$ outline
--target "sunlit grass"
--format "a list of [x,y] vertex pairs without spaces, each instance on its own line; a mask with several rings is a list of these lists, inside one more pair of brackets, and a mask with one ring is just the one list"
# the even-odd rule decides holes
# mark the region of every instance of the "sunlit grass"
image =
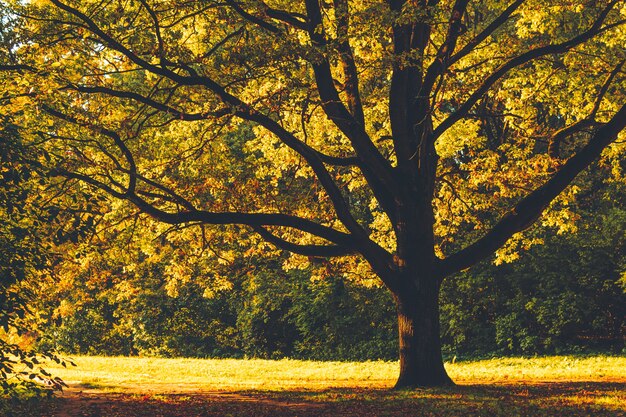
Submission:
[[450,388],[419,389],[406,391],[390,391],[399,370],[396,362],[323,362],[288,360],[271,361],[261,360],[129,358],[125,357],[75,357],[77,366],[65,369],[54,364],[48,368],[69,383],[70,389],[62,397],[42,406],[47,409],[70,407],[91,410],[89,416],[144,416],[148,407],[164,415],[178,416],[217,415],[272,417],[294,415],[309,417],[323,415],[344,416],[399,416],[416,415],[448,417],[469,416],[507,417],[518,416],[567,416],[574,417],[626,415],[626,358],[603,356],[588,357],[556,356],[539,358],[505,358],[445,364],[449,373],[458,386]]
[[535,358],[500,358],[453,364],[446,366],[454,380],[460,383],[519,382],[551,382],[574,381],[590,381],[599,382],[606,381],[625,380],[626,370],[626,357],[604,356],[579,357],[574,356],[551,356]]
[[253,359],[247,360],[225,359],[177,359],[126,357],[85,357],[73,357],[76,367],[63,368],[52,364],[48,370],[71,384],[120,390],[126,390],[135,386],[163,391],[202,390],[223,391],[264,389],[262,390],[314,389],[337,387],[386,387],[392,385],[397,371],[397,364],[379,361],[369,362],[322,362],[291,360],[286,359],[277,361]]
[[[237,390],[315,390],[333,388],[391,388],[399,370],[396,362],[373,361],[367,362],[322,362],[291,360],[179,359],[136,357],[93,357],[83,356],[73,358],[76,367],[63,368],[54,364],[47,366],[50,371],[71,384],[91,388],[125,391],[138,387],[143,391],[176,392],[190,390],[230,391]],[[476,384],[537,383],[570,381],[603,382],[626,381],[626,357],[599,356],[589,357],[554,356],[538,358],[505,358],[445,364],[453,381],[460,385]]]

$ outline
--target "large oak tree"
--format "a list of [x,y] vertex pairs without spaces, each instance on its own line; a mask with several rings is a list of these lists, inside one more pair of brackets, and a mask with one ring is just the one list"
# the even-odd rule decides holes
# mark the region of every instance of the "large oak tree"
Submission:
[[624,72],[626,7],[622,1],[455,0],[319,1],[254,0],[194,1],[173,0],[3,1],[3,22],[18,22],[19,30],[3,48],[1,70],[4,87],[0,105],[46,151],[55,175],[122,199],[160,221],[175,225],[238,225],[275,246],[300,256],[300,262],[322,258],[345,258],[346,268],[368,267],[392,293],[397,306],[400,361],[399,387],[450,385],[441,356],[438,298],[441,281],[496,253],[505,259],[512,242],[524,242],[520,233],[541,218],[545,225],[567,228],[567,202],[576,191],[568,185],[603,154],[621,176],[619,136],[626,125]]

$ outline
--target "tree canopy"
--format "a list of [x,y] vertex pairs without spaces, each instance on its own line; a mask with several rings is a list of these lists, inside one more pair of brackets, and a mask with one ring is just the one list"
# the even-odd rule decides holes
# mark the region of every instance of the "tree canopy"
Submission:
[[2,23],[15,29],[3,39],[0,67],[3,87],[0,109],[44,150],[51,171],[65,186],[102,191],[165,223],[194,228],[197,240],[209,241],[218,228],[206,226],[238,225],[250,232],[245,239],[256,250],[268,244],[295,254],[287,266],[296,267],[330,257],[348,273],[376,275],[393,294],[398,310],[401,372],[397,387],[451,383],[442,366],[439,330],[438,294],[442,280],[496,253],[499,263],[515,257],[515,247],[538,243],[520,234],[537,221],[564,231],[572,227],[569,205],[578,190],[570,182],[601,155],[616,179],[623,175],[623,130],[626,124],[624,58],[626,6],[620,1],[422,1],[225,1],[4,1]]

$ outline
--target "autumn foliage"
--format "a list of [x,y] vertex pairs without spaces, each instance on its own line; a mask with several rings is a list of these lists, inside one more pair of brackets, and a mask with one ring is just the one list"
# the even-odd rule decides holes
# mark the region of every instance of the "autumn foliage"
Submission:
[[[582,186],[573,183],[591,166],[602,167],[603,180],[623,182],[623,130],[626,125],[624,77],[625,5],[617,0],[589,2],[521,0],[473,2],[466,0],[306,1],[113,1],[3,1],[1,21],[5,29],[0,48],[1,110],[40,153],[39,161],[53,181],[47,192],[64,201],[73,223],[59,223],[57,244],[78,243],[87,228],[96,231],[86,252],[75,252],[75,262],[60,267],[74,277],[79,269],[94,271],[105,286],[144,267],[150,277],[151,261],[161,262],[159,273],[170,277],[167,290],[175,295],[177,285],[198,277],[209,298],[221,289],[231,289],[251,265],[236,261],[274,256],[276,269],[308,271],[314,281],[341,276],[346,282],[385,287],[395,307],[400,361],[398,388],[452,384],[443,366],[439,301],[442,285],[463,285],[457,274],[488,258],[501,265],[516,259],[522,251],[543,243],[546,237],[528,230],[536,224],[559,234],[576,231],[575,202]],[[167,245],[144,239],[137,253],[118,249],[126,264],[111,277],[95,266],[91,249],[106,251],[120,224],[125,231],[168,241]]]

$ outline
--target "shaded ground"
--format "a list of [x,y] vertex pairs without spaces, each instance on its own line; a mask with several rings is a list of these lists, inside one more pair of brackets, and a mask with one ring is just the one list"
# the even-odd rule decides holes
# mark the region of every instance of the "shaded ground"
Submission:
[[52,417],[133,417],[255,416],[264,417],[296,416],[300,417],[317,416],[487,416],[626,416],[626,384],[622,381],[609,382],[575,382],[495,384],[485,385],[463,385],[450,389],[429,389],[406,392],[395,392],[379,389],[339,389],[276,391],[251,390],[232,392],[199,391],[179,392],[167,389],[165,395],[149,390],[142,392],[140,386],[132,393],[112,393],[93,387],[76,385],[57,398],[34,404],[29,408],[15,409],[8,417],[29,416]]

